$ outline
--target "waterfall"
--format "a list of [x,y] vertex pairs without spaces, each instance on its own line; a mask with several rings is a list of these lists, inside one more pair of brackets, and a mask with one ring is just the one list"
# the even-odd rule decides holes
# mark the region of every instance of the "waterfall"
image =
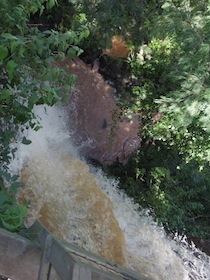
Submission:
[[26,226],[30,226],[37,218],[57,237],[69,241],[97,254],[136,271],[155,280],[185,280],[210,279],[210,258],[193,246],[189,246],[185,239],[178,236],[173,240],[167,237],[163,229],[155,223],[147,211],[139,211],[139,207],[119,189],[117,180],[107,178],[100,169],[87,164],[84,159],[80,158],[75,147],[71,143],[71,134],[68,128],[66,112],[62,107],[52,107],[36,106],[35,113],[40,119],[41,128],[38,132],[27,130],[25,136],[33,142],[29,145],[18,144],[15,160],[11,162],[10,169],[12,173],[19,173],[21,181],[25,183],[25,187],[19,192],[19,201],[26,200],[30,201],[30,206],[25,222]]

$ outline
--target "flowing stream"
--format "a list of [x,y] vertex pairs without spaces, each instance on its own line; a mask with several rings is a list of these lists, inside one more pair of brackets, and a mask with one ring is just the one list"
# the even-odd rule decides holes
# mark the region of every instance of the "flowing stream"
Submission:
[[139,206],[118,189],[118,180],[108,179],[101,170],[90,165],[78,156],[77,150],[71,143],[71,137],[66,120],[65,109],[55,107],[49,108],[40,106],[35,108],[35,113],[39,116],[42,127],[38,132],[28,130],[26,135],[28,139],[32,140],[32,144],[28,145],[18,144],[16,156],[10,167],[11,171],[20,174],[20,180],[24,182],[25,186],[19,194],[19,201],[25,199],[30,201],[30,206],[25,224],[29,226],[38,218],[55,236],[69,241],[97,254],[136,271],[155,280],[185,280],[210,279],[210,258],[196,248],[193,244],[189,246],[184,237],[177,236],[174,240],[167,238],[163,229],[156,224],[146,211],[138,212]]

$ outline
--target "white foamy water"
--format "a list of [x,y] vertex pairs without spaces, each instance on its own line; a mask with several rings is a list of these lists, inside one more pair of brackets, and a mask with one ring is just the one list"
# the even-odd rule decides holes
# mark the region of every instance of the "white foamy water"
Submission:
[[139,272],[143,275],[155,280],[187,280],[210,279],[210,261],[208,257],[193,246],[189,247],[186,241],[177,236],[176,240],[171,240],[167,238],[163,229],[159,227],[147,213],[137,211],[139,206],[118,189],[118,182],[107,178],[101,170],[87,165],[85,161],[79,158],[76,148],[71,143],[71,133],[69,132],[64,111],[55,107],[46,109],[46,113],[43,107],[39,105],[34,112],[42,118],[41,122],[42,128],[37,132],[29,130],[25,136],[33,142],[29,145],[19,144],[15,159],[11,164],[10,168],[13,173],[19,173],[21,178],[26,184],[25,191],[22,195],[31,200],[31,206],[26,224],[30,225],[37,217],[57,236],[79,245],[95,253],[115,261]]

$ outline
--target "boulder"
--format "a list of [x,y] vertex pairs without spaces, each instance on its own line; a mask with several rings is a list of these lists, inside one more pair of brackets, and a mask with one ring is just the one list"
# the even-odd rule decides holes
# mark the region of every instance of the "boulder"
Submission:
[[137,116],[133,116],[130,118],[126,117],[121,110],[117,107],[115,97],[114,98],[115,91],[103,78],[98,72],[97,66],[92,68],[87,65],[78,58],[71,61],[65,60],[58,65],[62,67],[69,66],[69,73],[77,75],[77,79],[73,93],[71,94],[67,103],[67,107],[69,118],[70,127],[74,141],[83,156],[94,159],[103,164],[111,164],[117,161],[121,163],[126,164],[130,155],[140,147],[141,140],[138,135],[139,129],[139,120]]

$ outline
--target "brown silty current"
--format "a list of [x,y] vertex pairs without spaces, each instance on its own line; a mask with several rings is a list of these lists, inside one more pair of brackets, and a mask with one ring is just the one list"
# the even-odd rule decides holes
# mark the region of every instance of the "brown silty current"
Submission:
[[26,160],[21,172],[21,180],[26,186],[20,195],[21,199],[26,199],[30,201],[30,207],[28,213],[26,224],[31,225],[37,218],[57,237],[72,242],[80,246],[106,258],[118,264],[122,265],[126,265],[125,242],[123,234],[113,213],[112,204],[105,194],[101,192],[85,164],[71,155],[63,155],[56,151],[51,155],[46,152]]

